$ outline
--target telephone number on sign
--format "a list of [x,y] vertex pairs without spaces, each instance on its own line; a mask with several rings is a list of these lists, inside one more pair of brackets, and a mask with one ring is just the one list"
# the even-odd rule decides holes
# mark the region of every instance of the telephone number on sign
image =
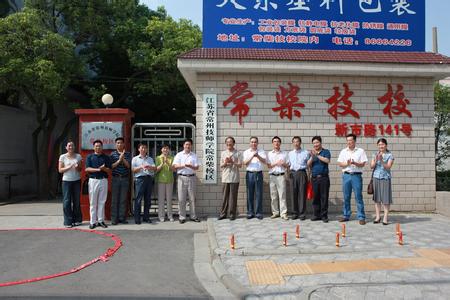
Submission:
[[376,38],[366,38],[364,41],[366,45],[380,45],[399,46],[412,46],[412,40],[408,39],[396,39]]

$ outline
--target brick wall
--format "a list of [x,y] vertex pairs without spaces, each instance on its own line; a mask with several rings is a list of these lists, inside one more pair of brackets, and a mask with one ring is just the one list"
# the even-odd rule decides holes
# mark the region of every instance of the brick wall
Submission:
[[[330,176],[331,183],[330,198],[330,211],[340,212],[342,207],[341,172],[336,161],[341,149],[346,147],[345,137],[336,137],[335,130],[336,123],[363,124],[367,123],[380,124],[392,124],[411,123],[413,130],[411,137],[407,137],[403,134],[383,136],[388,140],[388,147],[395,155],[395,163],[392,170],[393,178],[393,210],[410,211],[435,211],[435,186],[433,105],[433,80],[424,78],[358,77],[348,77],[308,75],[303,76],[297,75],[225,74],[199,74],[197,80],[197,108],[196,149],[201,159],[202,141],[202,94],[218,94],[217,110],[218,162],[224,146],[224,138],[229,135],[235,136],[237,149],[244,152],[249,146],[249,137],[254,135],[259,137],[260,145],[266,151],[272,150],[271,139],[275,134],[282,138],[282,150],[291,150],[291,140],[294,135],[302,136],[302,148],[312,149],[311,138],[315,135],[322,135],[323,146],[331,151]],[[305,108],[300,109],[302,114],[301,118],[293,117],[291,122],[288,118],[282,119],[271,109],[277,106],[275,94],[279,85],[287,87],[288,81],[300,87],[298,95]],[[244,118],[244,126],[239,126],[237,116],[230,116],[231,105],[225,109],[222,102],[230,96],[230,88],[237,80],[248,82],[250,90],[254,93],[254,97],[246,101],[250,108],[248,116]],[[411,103],[406,107],[412,112],[412,119],[404,115],[394,116],[392,120],[381,112],[385,106],[376,99],[386,93],[388,83],[392,84],[395,93],[397,83],[404,86],[404,93]],[[337,121],[328,114],[329,104],[324,101],[334,94],[333,87],[338,85],[343,95],[343,82],[347,83],[354,94],[350,99],[354,109],[361,115],[359,120],[347,116],[339,117]],[[216,185],[198,185],[197,200],[199,213],[206,215],[218,214],[221,204],[222,191],[220,183]],[[377,149],[376,144],[377,138],[367,138],[362,136],[357,139],[357,146],[366,150],[369,160]],[[242,168],[238,204],[238,210],[241,214],[246,212],[246,202],[245,169]],[[372,201],[365,191],[370,175],[370,168],[365,166],[363,192],[366,211],[373,211]],[[270,212],[270,201],[267,168],[264,173],[264,212]],[[352,199],[352,210],[356,210]]]

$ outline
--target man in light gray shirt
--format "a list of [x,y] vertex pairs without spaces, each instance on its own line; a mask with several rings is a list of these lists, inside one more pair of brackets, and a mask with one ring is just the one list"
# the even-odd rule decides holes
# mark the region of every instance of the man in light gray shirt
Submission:
[[292,138],[292,142],[294,149],[289,152],[289,161],[291,173],[291,177],[293,188],[293,197],[294,214],[292,218],[295,219],[300,218],[300,220],[306,220],[306,188],[308,180],[307,173],[307,162],[310,157],[310,153],[306,150],[301,148],[301,139],[299,136],[295,136]]

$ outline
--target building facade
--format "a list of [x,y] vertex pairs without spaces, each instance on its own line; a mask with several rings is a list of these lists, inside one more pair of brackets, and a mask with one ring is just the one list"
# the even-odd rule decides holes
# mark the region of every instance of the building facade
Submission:
[[[337,158],[341,149],[346,147],[345,134],[352,133],[357,134],[357,147],[362,147],[370,160],[377,149],[376,142],[378,138],[385,137],[395,157],[393,172],[393,210],[406,211],[434,211],[436,207],[434,145],[434,111],[433,88],[434,83],[450,74],[450,58],[438,54],[353,51],[288,50],[224,49],[195,49],[179,57],[178,66],[197,99],[196,149],[202,163],[197,194],[197,206],[201,213],[209,215],[218,213],[222,199],[222,186],[220,182],[220,153],[224,148],[224,141],[227,136],[235,136],[237,149],[242,152],[249,148],[249,136],[259,136],[260,147],[266,151],[272,150],[271,140],[274,135],[282,138],[282,150],[291,150],[291,138],[297,135],[302,137],[302,148],[312,149],[311,138],[316,135],[322,136],[323,146],[331,151],[332,157],[330,165],[330,211],[341,211],[343,201],[341,171],[337,164]],[[245,168],[242,168],[237,211],[241,214],[246,212]],[[364,171],[364,200],[367,210],[373,210],[371,197],[365,192],[371,173],[367,164]],[[270,212],[270,200],[267,167],[264,173],[264,212]],[[205,98],[214,102],[212,106],[205,102]],[[215,159],[207,157],[213,150]],[[292,209],[291,201],[288,197],[288,208]],[[214,110],[207,110],[214,106]]]

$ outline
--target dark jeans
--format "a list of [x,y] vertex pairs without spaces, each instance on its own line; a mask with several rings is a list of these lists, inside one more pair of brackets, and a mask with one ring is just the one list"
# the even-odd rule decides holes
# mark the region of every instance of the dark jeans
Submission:
[[74,223],[82,222],[82,216],[80,204],[80,196],[81,180],[75,181],[62,181],[63,203],[64,225],[71,225]]
[[148,222],[149,218],[149,212],[151,203],[151,199],[153,184],[153,176],[142,176],[135,179],[135,188],[134,211],[134,218],[136,223],[141,223],[141,208],[142,198],[144,198],[144,207],[143,220]]
[[306,213],[306,186],[308,181],[307,177],[307,173],[304,171],[292,171],[291,175],[293,191],[293,209],[296,216],[304,217]]
[[113,176],[112,179],[112,185],[111,189],[112,193],[111,204],[111,218],[112,222],[117,222],[126,220],[126,210],[127,198],[129,187],[129,177],[125,177]]
[[328,218],[329,191],[330,187],[330,181],[328,176],[323,177],[318,177],[312,178],[314,197],[312,205],[313,207],[314,216],[324,219]]
[[247,216],[254,216],[255,214],[253,202],[254,201],[255,193],[256,191],[256,217],[262,216],[263,210],[262,206],[263,184],[263,176],[262,171],[258,172],[250,172],[246,171],[247,194]]

